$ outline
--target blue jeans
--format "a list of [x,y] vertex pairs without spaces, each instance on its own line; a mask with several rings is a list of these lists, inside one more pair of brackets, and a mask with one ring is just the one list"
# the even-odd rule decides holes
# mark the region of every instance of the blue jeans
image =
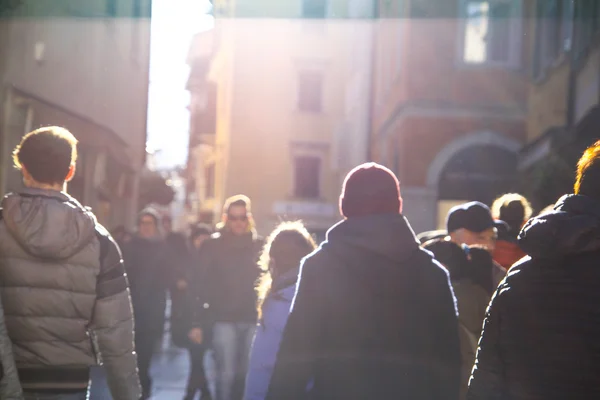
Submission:
[[88,392],[68,393],[63,394],[57,393],[50,394],[46,393],[39,393],[28,392],[24,393],[24,400],[86,400],[88,397]]
[[213,329],[213,346],[216,368],[216,400],[234,400],[234,396],[241,398],[244,391],[243,387],[248,366],[249,354],[255,331],[256,325],[252,323],[230,323],[223,322],[216,323]]
[[90,372],[91,384],[89,390],[89,400],[101,400],[112,399],[111,395],[107,380],[106,372],[103,366],[97,366],[92,366]]

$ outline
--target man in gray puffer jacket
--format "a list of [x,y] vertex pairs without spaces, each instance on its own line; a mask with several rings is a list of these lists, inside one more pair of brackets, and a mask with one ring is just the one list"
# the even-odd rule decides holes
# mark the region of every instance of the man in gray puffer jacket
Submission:
[[50,127],[36,130],[25,136],[14,153],[15,166],[22,171],[25,189],[19,193],[7,195],[2,202],[2,219],[0,223],[0,281],[7,329],[13,344],[14,356],[26,399],[86,399],[90,367],[101,360],[104,364],[112,397],[116,400],[137,400],[141,396],[133,340],[133,320],[128,285],[119,249],[106,230],[98,224],[94,215],[66,193],[66,183],[74,176],[76,156],[76,140],[70,132],[62,128]]

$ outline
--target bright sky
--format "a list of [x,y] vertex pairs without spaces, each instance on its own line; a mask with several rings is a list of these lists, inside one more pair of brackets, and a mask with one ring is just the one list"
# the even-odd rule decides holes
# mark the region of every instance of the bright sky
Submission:
[[210,10],[209,0],[154,0],[152,14],[148,127],[148,148],[157,151],[156,158],[158,168],[167,168],[185,164],[187,156],[187,148],[189,137],[189,113],[187,109],[189,102],[189,94],[185,89],[189,68],[186,64],[186,59],[193,34],[212,28],[214,19],[205,13]]

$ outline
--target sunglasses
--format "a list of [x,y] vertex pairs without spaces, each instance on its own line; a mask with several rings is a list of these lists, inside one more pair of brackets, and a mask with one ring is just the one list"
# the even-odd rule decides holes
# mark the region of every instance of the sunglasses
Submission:
[[245,222],[248,220],[248,216],[246,215],[236,216],[232,215],[228,215],[227,219],[230,221],[234,222],[239,221]]

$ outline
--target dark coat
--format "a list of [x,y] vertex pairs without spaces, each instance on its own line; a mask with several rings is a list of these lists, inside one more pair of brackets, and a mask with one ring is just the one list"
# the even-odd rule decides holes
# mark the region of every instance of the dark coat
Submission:
[[432,252],[437,260],[448,269],[456,298],[459,312],[459,333],[462,361],[460,399],[465,399],[473,364],[475,360],[478,340],[480,336],[486,309],[489,303],[492,292],[492,277],[493,263],[491,256],[487,250],[458,245],[450,241],[442,239],[436,239],[426,243],[423,247]]
[[193,317],[195,327],[210,328],[215,322],[233,322],[256,323],[257,318],[255,285],[261,273],[257,263],[264,241],[253,233],[249,233],[241,236],[235,236],[227,232],[215,234],[201,245],[198,263],[202,266],[201,273],[195,272],[191,284],[194,292]]
[[430,253],[421,250],[412,230],[402,215],[380,215],[344,220],[330,229],[326,240],[316,252],[304,260],[299,278],[298,289],[284,333],[267,397],[271,400],[305,399],[307,385],[313,380],[310,398],[318,400],[345,399],[372,399],[453,400],[458,398],[460,373],[460,355],[455,301],[446,270],[433,260]]
[[520,234],[519,245],[530,256],[511,268],[505,280],[500,284],[487,311],[479,350],[467,398],[474,400],[512,399],[516,400],[551,399],[600,399],[600,347],[598,340],[600,334],[600,203],[584,196],[570,195],[560,199],[554,212],[530,220]]
[[126,270],[130,285],[131,297],[134,313],[136,334],[148,334],[159,335],[165,322],[165,314],[166,292],[168,288],[169,277],[167,268],[169,264],[167,246],[161,239],[144,239],[136,236],[123,248],[123,255]]
[[[188,335],[189,331],[194,327],[194,318],[195,314],[193,308],[199,306],[195,300],[195,295],[201,295],[207,282],[205,278],[206,266],[202,264],[202,260],[200,256],[200,251],[195,248],[190,244],[179,254],[178,261],[180,264],[177,268],[176,276],[171,291],[171,319],[170,323],[171,331],[171,337],[175,346],[189,348],[192,344],[189,340]],[[176,280],[183,280],[187,283],[187,287],[183,289],[176,288]],[[209,345],[208,340],[211,336],[205,334],[202,346]]]

